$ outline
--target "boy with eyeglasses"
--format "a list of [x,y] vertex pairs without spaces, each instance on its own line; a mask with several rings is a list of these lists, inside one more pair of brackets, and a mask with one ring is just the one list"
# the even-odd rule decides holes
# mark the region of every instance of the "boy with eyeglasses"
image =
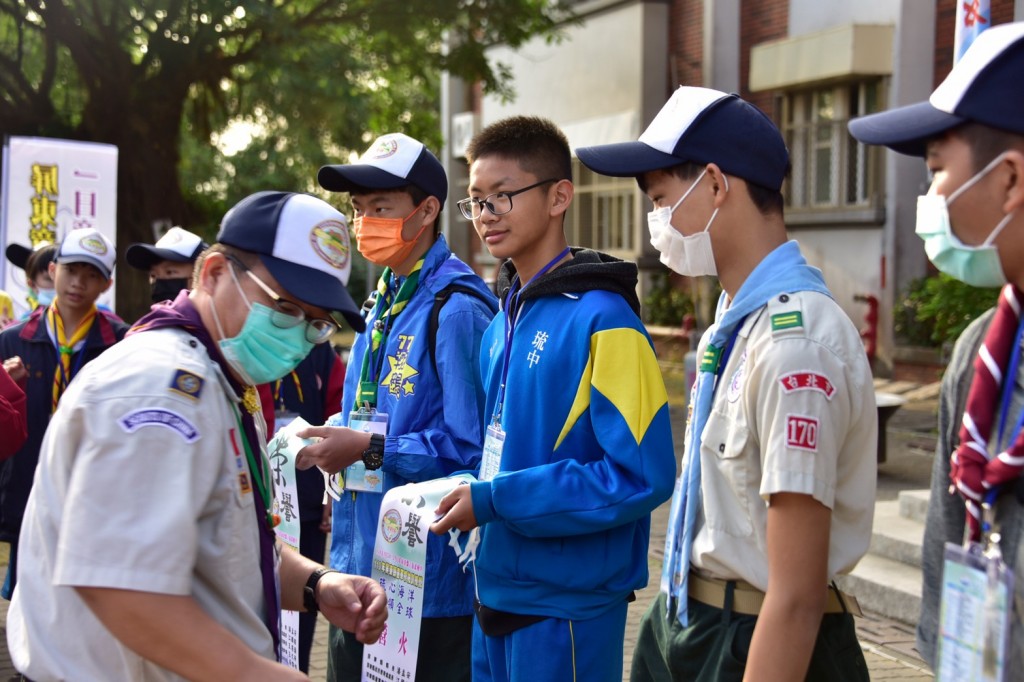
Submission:
[[278,663],[280,609],[319,610],[333,623],[353,630],[362,641],[376,641],[388,616],[383,589],[369,579],[332,572],[275,542],[271,509],[273,478],[254,384],[272,381],[290,371],[316,344],[327,342],[343,318],[360,331],[364,323],[346,289],[350,262],[346,218],[320,199],[288,192],[259,192],[240,201],[223,218],[217,244],[204,253],[191,293],[183,292],[170,304],[153,307],[118,345],[85,367],[65,393],[44,438],[38,475],[25,513],[22,577],[7,617],[8,644],[16,669],[31,679],[163,680],[168,679],[306,679],[303,674]]
[[[482,279],[452,253],[439,230],[439,217],[447,195],[447,177],[438,159],[420,142],[399,132],[379,137],[354,164],[324,166],[317,177],[326,190],[350,193],[356,216],[352,223],[360,254],[384,269],[366,315],[368,329],[353,345],[340,414],[342,425],[309,429],[299,435],[322,437],[323,441],[305,448],[299,455],[332,474],[344,470],[345,491],[334,504],[332,518],[331,567],[369,577],[382,501],[391,488],[444,477],[458,471],[477,468],[483,437],[483,388],[476,366],[482,335],[498,305]],[[418,682],[454,682],[470,680],[471,582],[444,538],[428,537],[416,675]],[[349,634],[332,627],[327,679],[342,681],[360,679],[364,647]],[[373,434],[352,427],[370,418],[382,426]],[[379,477],[377,485],[365,483]]]
[[650,512],[670,496],[675,467],[666,392],[651,341],[638,316],[637,267],[602,253],[568,246],[562,224],[574,194],[570,151],[565,136],[552,122],[535,117],[514,117],[491,124],[475,137],[466,151],[470,167],[469,195],[460,205],[493,256],[503,260],[497,288],[504,306],[485,334],[479,365],[485,377],[487,438],[478,482],[460,486],[443,498],[436,512],[444,515],[430,530],[443,534],[453,527],[471,532],[467,550],[476,583],[477,625],[474,629],[473,682],[621,681],[627,602],[647,583]]

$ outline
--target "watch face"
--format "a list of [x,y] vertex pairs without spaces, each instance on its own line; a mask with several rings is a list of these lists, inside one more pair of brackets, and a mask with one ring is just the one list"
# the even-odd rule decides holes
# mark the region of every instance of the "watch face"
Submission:
[[369,470],[377,470],[383,465],[383,453],[372,446],[364,451],[362,456],[362,460],[365,466]]

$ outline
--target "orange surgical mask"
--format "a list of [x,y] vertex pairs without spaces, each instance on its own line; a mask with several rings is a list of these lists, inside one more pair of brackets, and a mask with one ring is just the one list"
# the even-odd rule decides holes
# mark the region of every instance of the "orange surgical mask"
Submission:
[[358,216],[353,221],[353,231],[355,235],[359,252],[366,258],[375,264],[395,268],[403,263],[408,259],[427,224],[426,222],[410,241],[403,240],[402,234],[405,222],[423,207],[422,203],[404,218],[382,218],[366,216]]

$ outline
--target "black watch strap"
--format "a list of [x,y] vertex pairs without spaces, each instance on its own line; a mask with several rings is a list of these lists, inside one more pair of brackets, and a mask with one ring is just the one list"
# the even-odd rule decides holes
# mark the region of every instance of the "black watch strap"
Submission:
[[381,468],[383,464],[385,440],[383,435],[374,433],[370,437],[370,441],[368,446],[364,451],[362,455],[362,461],[367,470],[377,470]]
[[317,585],[322,577],[329,573],[338,573],[339,571],[323,567],[319,567],[309,577],[303,591],[303,604],[306,611],[310,613],[318,613],[319,607],[316,592]]

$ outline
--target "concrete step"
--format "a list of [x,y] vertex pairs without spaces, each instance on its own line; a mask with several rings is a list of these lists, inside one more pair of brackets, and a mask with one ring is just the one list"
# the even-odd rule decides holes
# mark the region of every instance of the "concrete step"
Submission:
[[907,519],[915,521],[922,524],[926,523],[926,518],[930,495],[929,489],[909,489],[900,491],[898,496],[899,506],[899,515]]
[[855,595],[863,609],[908,625],[914,625],[918,618],[920,607],[922,578],[921,569],[870,553],[862,558],[852,573],[837,577],[837,582],[843,590]]
[[900,514],[901,507],[899,500],[876,502],[875,509],[872,537],[869,551],[873,554],[905,564],[917,567],[921,566],[921,551],[924,529],[924,525],[919,521],[905,517]]

